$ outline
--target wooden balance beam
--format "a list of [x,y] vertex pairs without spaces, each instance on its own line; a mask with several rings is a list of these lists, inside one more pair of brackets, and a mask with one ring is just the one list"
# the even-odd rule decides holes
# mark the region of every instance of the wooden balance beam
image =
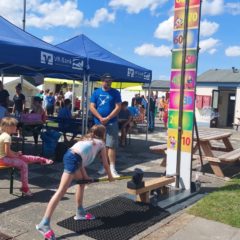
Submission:
[[137,195],[137,201],[140,202],[149,203],[150,201],[150,193],[152,190],[161,189],[162,189],[168,185],[175,182],[175,178],[173,177],[164,177],[166,176],[158,178],[157,178],[150,180],[144,182],[144,187],[143,187],[139,189],[133,189],[127,188],[127,192],[132,195]]

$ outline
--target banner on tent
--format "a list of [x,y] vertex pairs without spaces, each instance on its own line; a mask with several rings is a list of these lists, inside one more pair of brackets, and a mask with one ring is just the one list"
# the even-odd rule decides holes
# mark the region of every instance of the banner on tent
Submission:
[[[185,0],[175,0],[174,23],[173,43],[174,47],[172,54],[172,68],[170,82],[169,116],[168,120],[167,159],[167,174],[176,174],[177,158],[177,152],[179,143],[181,147],[180,171],[180,187],[187,189],[190,189],[191,175],[190,173],[191,169],[192,147],[193,139],[193,129],[195,101],[195,90],[197,71],[198,50],[200,17],[201,1],[199,0],[189,0],[188,17],[185,16],[187,1]],[[183,102],[180,105],[180,96],[182,86],[184,88]],[[179,126],[179,112],[182,111],[182,126]],[[185,39],[186,40],[186,55],[184,60],[183,59],[184,49],[183,49]],[[181,85],[182,71],[184,70],[184,86]],[[187,20],[187,30],[186,35],[184,29],[186,18]],[[178,134],[180,134],[179,127],[181,127],[181,141],[178,143],[179,138]],[[182,61],[184,61],[184,68],[182,70]],[[182,104],[182,109],[179,108]],[[187,35],[186,39],[183,37]]]

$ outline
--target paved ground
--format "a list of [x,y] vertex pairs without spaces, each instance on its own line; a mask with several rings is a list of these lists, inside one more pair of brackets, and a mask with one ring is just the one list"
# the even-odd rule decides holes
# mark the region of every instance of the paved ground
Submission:
[[[34,240],[43,239],[35,232],[35,224],[39,222],[43,214],[49,199],[57,188],[62,171],[62,163],[58,162],[51,166],[41,166],[35,165],[30,166],[30,174],[29,179],[34,196],[30,199],[20,198],[19,189],[20,183],[15,180],[14,187],[14,195],[10,195],[8,190],[9,186],[8,171],[1,171],[0,178],[0,232],[7,234],[19,240]],[[181,212],[181,214],[175,214],[157,224],[134,238],[136,239],[170,239],[168,240],[194,239],[190,235],[196,240],[213,239],[236,240],[233,235],[239,231],[226,226],[221,226],[213,224],[225,233],[218,236],[209,230],[210,224],[204,220],[190,216]],[[160,141],[164,142],[164,138],[166,134],[162,127],[158,127],[157,130],[149,135],[149,141],[146,143],[144,134],[133,135],[131,144],[119,150],[117,158],[118,164],[118,170],[123,174],[129,175],[133,172],[134,168],[139,167],[145,171],[145,178],[151,178],[160,176],[164,172],[164,168],[160,167],[161,155],[154,154],[149,151],[149,146],[159,144]],[[112,183],[104,183],[92,184],[86,189],[85,198],[85,206],[89,206],[126,192],[126,184],[127,180],[123,180]],[[57,222],[73,215],[75,210],[74,203],[74,187],[71,187],[57,209],[52,220],[52,226],[60,239],[79,239],[79,236],[71,232],[56,225]],[[224,184],[225,180],[214,177],[206,164],[207,175],[201,177],[203,184],[203,191],[207,192],[211,191]],[[88,170],[90,175],[94,177],[99,177],[96,173],[100,163],[96,161]],[[31,142],[27,142],[27,152],[35,154],[40,152],[40,146],[38,149],[34,148]],[[237,146],[240,138],[240,134],[234,131],[232,138],[233,145]],[[240,166],[235,166],[224,171],[232,174],[233,168],[238,173],[240,170]],[[206,238],[209,234],[213,233],[213,237]],[[81,236],[81,239],[90,239],[85,236]],[[198,234],[203,238],[195,238]],[[193,168],[198,164],[194,161]]]

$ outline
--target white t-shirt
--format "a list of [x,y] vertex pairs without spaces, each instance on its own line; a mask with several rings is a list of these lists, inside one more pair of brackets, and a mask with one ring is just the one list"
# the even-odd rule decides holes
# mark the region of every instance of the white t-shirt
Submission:
[[8,143],[11,144],[11,137],[8,133],[4,132],[0,135],[0,158],[2,158],[6,156],[4,147],[4,143]]
[[96,157],[97,154],[105,147],[105,143],[101,140],[97,139],[94,138],[93,140],[89,140],[79,141],[70,148],[76,153],[80,155],[82,159],[82,164],[84,167],[89,165],[93,162]]
[[64,96],[65,99],[70,99],[72,102],[73,93],[70,91],[69,91],[65,93]]

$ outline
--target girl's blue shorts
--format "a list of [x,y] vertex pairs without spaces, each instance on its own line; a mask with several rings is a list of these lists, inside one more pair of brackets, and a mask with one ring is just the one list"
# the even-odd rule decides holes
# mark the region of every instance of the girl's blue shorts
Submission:
[[82,165],[82,159],[80,155],[72,152],[70,148],[64,155],[63,159],[64,167],[64,172],[71,174],[74,174]]

